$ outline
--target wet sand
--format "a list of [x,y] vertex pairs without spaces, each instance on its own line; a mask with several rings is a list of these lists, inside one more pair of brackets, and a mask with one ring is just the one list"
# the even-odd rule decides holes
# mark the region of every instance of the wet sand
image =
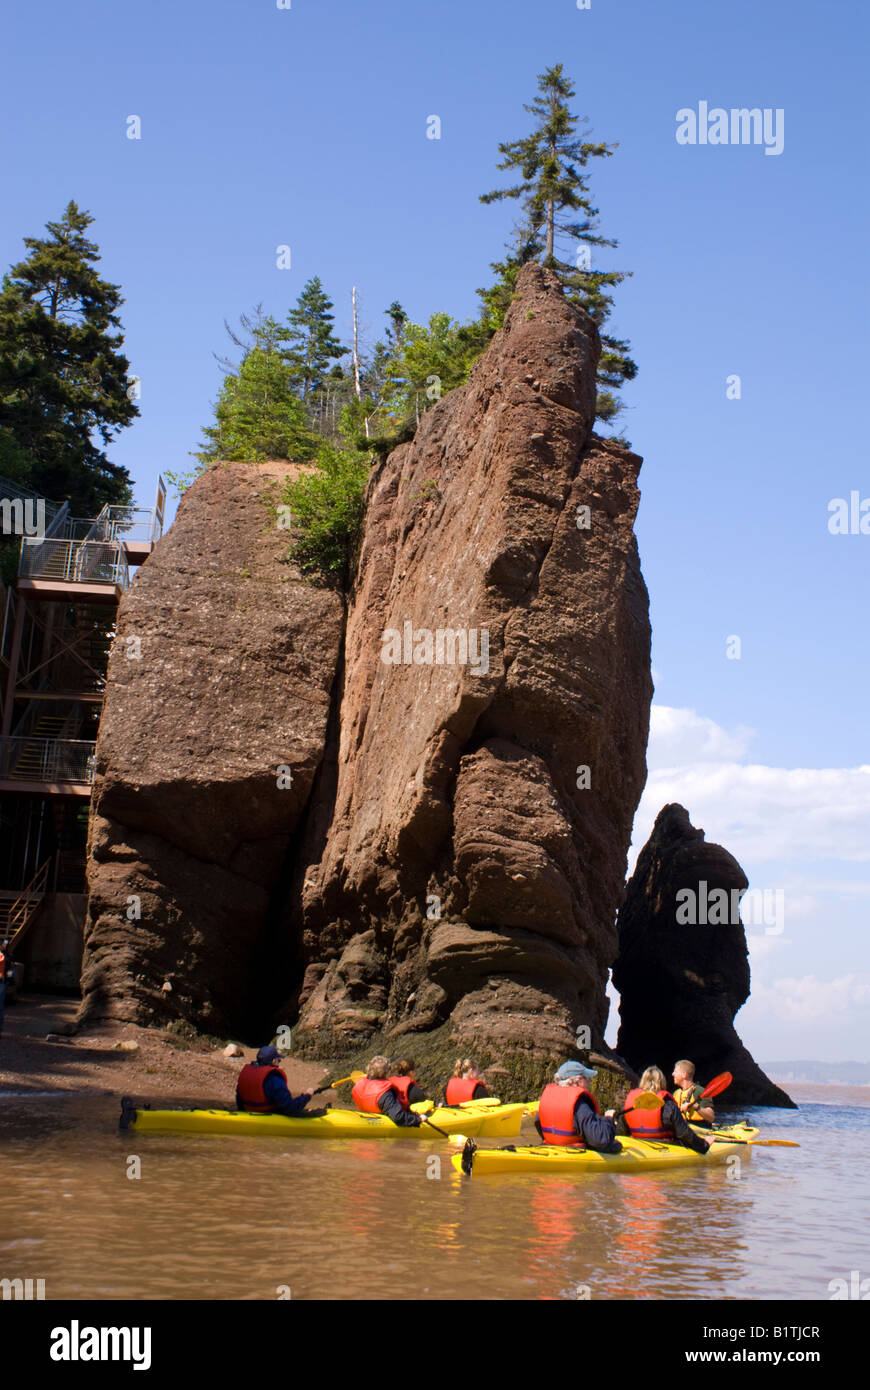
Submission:
[[[162,1099],[175,1104],[234,1105],[235,1080],[243,1064],[255,1056],[254,1048],[243,1048],[243,1057],[226,1058],[220,1049],[198,1041],[190,1042],[162,1029],[112,1021],[86,1027],[79,1035],[65,1035],[75,1024],[79,1000],[69,997],[30,995],[5,1009],[0,1048],[0,1095],[68,1092],[94,1096],[128,1095],[156,1107]],[[293,1094],[317,1084],[328,1072],[325,1064],[300,1062],[288,1057],[283,1064]],[[123,1050],[118,1043],[136,1043],[136,1050]],[[332,1092],[329,1103],[340,1103],[338,1092]]]

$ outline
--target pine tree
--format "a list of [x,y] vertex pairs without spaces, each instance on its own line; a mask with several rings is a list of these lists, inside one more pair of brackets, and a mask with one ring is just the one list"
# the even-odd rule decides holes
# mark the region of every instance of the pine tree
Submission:
[[48,222],[44,238],[25,237],[28,257],[10,269],[0,289],[0,427],[6,439],[2,455],[27,459],[26,484],[52,500],[69,499],[73,515],[93,516],[104,503],[126,503],[133,497],[126,469],[109,462],[103,447],[140,413],[129,395],[129,362],[121,351],[123,340],[117,310],[123,302],[119,287],[100,278],[95,267],[100,258],[98,246],[84,235],[94,219],[71,200],[59,222]]
[[238,370],[226,376],[215,407],[216,424],[203,429],[206,443],[196,456],[202,465],[217,460],[254,462],[272,458],[300,461],[312,458],[317,445],[307,426],[305,409],[294,389],[294,374],[282,350],[286,330],[270,316],[246,322],[254,342],[247,349]]
[[332,313],[333,305],[324,290],[320,278],[315,276],[307,282],[299,296],[296,307],[288,313],[285,336],[289,344],[285,355],[292,372],[292,379],[297,388],[301,388],[302,399],[306,400],[312,390],[321,389],[331,360],[345,356],[348,351],[333,335],[334,317]]
[[[510,188],[493,190],[481,196],[482,203],[511,199],[521,200],[523,219],[507,259],[492,266],[500,278],[493,287],[479,292],[493,327],[500,326],[521,265],[534,257],[557,272],[569,298],[583,306],[600,329],[611,313],[613,300],[609,291],[624,280],[629,272],[592,270],[590,253],[580,248],[573,263],[559,254],[566,239],[593,247],[616,247],[618,243],[597,233],[598,209],[592,205],[585,169],[591,159],[610,157],[617,146],[590,140],[576,133],[579,122],[566,105],[576,95],[559,64],[538,76],[539,97],[523,108],[535,118],[535,130],[525,139],[499,144],[500,170],[519,170],[521,180]],[[614,393],[624,381],[633,379],[638,368],[629,356],[629,343],[602,333],[597,418],[611,421],[619,412],[622,404]]]

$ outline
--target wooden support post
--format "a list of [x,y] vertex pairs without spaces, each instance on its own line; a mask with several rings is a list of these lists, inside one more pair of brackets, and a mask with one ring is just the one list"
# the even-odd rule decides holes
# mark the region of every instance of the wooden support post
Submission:
[[10,665],[7,683],[6,700],[3,713],[2,736],[9,736],[12,728],[13,714],[13,698],[17,680],[23,630],[25,603],[18,595],[12,646],[10,656]]

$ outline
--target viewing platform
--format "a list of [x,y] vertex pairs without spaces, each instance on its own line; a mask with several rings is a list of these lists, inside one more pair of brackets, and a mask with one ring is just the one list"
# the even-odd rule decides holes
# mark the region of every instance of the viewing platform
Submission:
[[73,517],[68,500],[53,502],[19,483],[0,477],[0,538],[18,549],[17,574],[0,585],[0,937],[10,931],[20,943],[26,929],[25,953],[38,978],[56,982],[58,961],[63,960],[66,980],[77,980],[85,899],[85,860],[89,802],[94,781],[95,747],[118,606],[138,567],[150,557],[162,536],[167,489],[160,478],[153,508],[107,504],[94,517]]
[[67,739],[59,738],[7,736],[0,738],[0,791],[27,792],[40,795],[57,795],[89,797],[93,783],[95,740]]

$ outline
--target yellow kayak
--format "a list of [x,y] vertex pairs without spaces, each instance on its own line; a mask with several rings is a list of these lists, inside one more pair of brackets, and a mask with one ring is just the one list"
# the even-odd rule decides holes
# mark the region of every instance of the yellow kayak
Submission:
[[577,1174],[646,1172],[704,1165],[722,1161],[736,1154],[749,1158],[753,1149],[746,1141],[759,1132],[748,1126],[734,1126],[729,1137],[718,1138],[705,1156],[679,1145],[631,1139],[621,1139],[622,1153],[606,1154],[586,1149],[545,1145],[520,1145],[501,1148],[480,1148],[468,1146],[465,1151],[453,1155],[451,1161],[456,1170],[469,1176],[510,1173],[518,1174]]
[[707,1138],[715,1139],[717,1143],[726,1140],[749,1140],[755,1138],[759,1133],[758,1128],[750,1126],[747,1122],[743,1121],[730,1126],[705,1126],[692,1123],[690,1127],[695,1133]]
[[[332,1109],[324,1115],[307,1118],[252,1114],[218,1109],[162,1109],[135,1108],[129,1098],[122,1100],[121,1126],[138,1132],[231,1135],[250,1137],[317,1138],[410,1138],[432,1142],[438,1137],[430,1125],[399,1127],[386,1117],[367,1115],[352,1110]],[[424,1112],[427,1119],[449,1134],[460,1134],[471,1137],[509,1138],[519,1134],[524,1112],[523,1104],[499,1104],[490,1098],[485,1101],[472,1101],[458,1107],[438,1107]]]

